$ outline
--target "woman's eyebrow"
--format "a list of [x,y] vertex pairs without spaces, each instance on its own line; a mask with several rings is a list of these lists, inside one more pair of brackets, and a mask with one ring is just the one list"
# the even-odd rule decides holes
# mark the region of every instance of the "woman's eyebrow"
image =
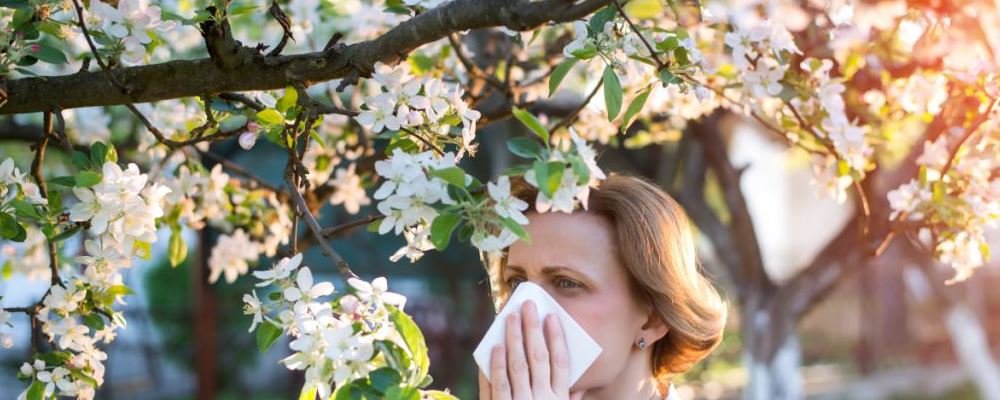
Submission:
[[526,270],[522,267],[517,265],[509,265],[509,264],[505,266],[504,270],[506,271],[524,273],[525,271]]
[[541,271],[543,275],[555,275],[559,273],[566,273],[588,279],[590,278],[587,274],[582,272],[577,269],[565,266],[559,265],[544,266]]

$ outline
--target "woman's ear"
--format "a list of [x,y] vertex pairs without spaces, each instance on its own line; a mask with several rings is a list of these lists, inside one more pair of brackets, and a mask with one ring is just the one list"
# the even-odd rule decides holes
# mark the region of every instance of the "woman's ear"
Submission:
[[649,312],[645,323],[641,326],[640,337],[644,338],[648,343],[652,343],[664,337],[668,333],[670,328],[659,313],[654,310]]

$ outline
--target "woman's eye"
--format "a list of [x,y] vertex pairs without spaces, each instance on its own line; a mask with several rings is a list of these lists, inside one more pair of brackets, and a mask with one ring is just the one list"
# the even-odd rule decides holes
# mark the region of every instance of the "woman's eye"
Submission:
[[558,288],[569,289],[573,289],[580,288],[583,286],[578,283],[569,279],[561,278],[556,280],[555,284]]
[[516,288],[518,284],[522,283],[524,281],[522,278],[516,277],[511,277],[506,280],[506,284],[512,289]]

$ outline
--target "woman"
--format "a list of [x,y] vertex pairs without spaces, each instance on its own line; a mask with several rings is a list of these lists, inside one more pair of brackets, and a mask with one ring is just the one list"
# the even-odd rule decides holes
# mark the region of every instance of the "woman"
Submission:
[[[543,287],[603,347],[600,356],[571,388],[568,383],[567,349],[556,317],[541,321],[530,301],[506,321],[506,344],[494,347],[491,359],[492,385],[480,372],[480,399],[613,399],[617,400],[676,399],[668,380],[671,375],[684,372],[710,352],[720,343],[728,309],[716,290],[699,270],[688,219],[682,209],[663,190],[637,177],[612,174],[590,193],[588,208],[571,213],[528,213],[531,243],[515,242],[498,258],[486,258],[494,293],[503,302],[519,282],[531,281]],[[537,190],[519,180],[511,191],[529,204],[534,202]]]

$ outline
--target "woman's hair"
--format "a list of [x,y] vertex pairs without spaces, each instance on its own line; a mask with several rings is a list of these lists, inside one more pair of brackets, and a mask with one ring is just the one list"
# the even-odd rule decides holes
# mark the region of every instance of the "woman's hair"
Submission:
[[[611,223],[617,256],[629,273],[633,293],[639,301],[649,305],[660,315],[669,329],[668,333],[652,345],[652,371],[660,381],[674,374],[683,373],[713,350],[721,341],[727,314],[727,305],[699,267],[689,220],[680,206],[661,189],[641,178],[612,173],[590,192],[587,211],[604,217]],[[495,297],[506,298],[510,290],[502,282],[502,273],[506,263],[506,250],[498,257],[484,257]],[[514,179],[512,183],[512,195],[533,205],[538,191],[522,179]]]

